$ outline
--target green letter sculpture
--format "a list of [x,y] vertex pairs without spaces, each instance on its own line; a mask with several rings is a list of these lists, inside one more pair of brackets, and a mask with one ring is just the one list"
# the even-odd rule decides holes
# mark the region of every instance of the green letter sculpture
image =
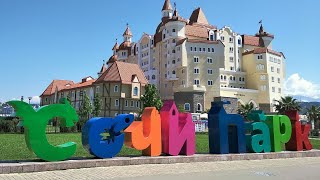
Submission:
[[292,132],[292,128],[290,118],[284,115],[276,115],[274,116],[267,116],[267,123],[269,127],[270,131],[271,139],[271,148],[273,152],[278,152],[282,151],[281,143],[286,143],[290,140]]
[[55,104],[43,107],[36,111],[28,104],[24,102],[20,101],[11,101],[7,103],[14,107],[17,116],[23,120],[23,125],[25,129],[25,139],[29,150],[34,152],[38,157],[46,161],[59,161],[67,159],[71,157],[75,153],[76,149],[76,143],[70,142],[56,146],[52,146],[48,141],[46,135],[46,127],[49,120],[58,117],[60,118],[62,124],[67,127],[71,127],[74,126],[74,122],[77,122],[79,118],[78,117],[75,110],[69,103],[66,98],[60,99],[60,104]]
[[248,142],[247,144],[251,152],[259,153],[264,152],[270,152],[271,150],[270,138],[270,134],[268,126],[264,123],[266,119],[266,117],[263,111],[257,110],[258,111],[253,111],[248,115],[248,119],[255,121],[256,122],[250,123],[249,128],[251,132],[251,133],[247,138]]

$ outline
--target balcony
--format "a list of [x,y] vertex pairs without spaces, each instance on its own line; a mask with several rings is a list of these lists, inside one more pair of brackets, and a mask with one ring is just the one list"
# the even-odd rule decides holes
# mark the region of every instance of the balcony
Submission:
[[167,76],[167,80],[171,81],[175,81],[179,79],[176,75],[177,74],[172,74]]

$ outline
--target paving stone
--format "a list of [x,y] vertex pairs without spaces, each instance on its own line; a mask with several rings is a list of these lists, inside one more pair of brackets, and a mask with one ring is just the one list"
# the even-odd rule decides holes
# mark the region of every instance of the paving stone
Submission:
[[22,173],[23,171],[22,170],[22,166],[18,164],[14,164],[16,165],[11,165],[10,168],[10,173]]

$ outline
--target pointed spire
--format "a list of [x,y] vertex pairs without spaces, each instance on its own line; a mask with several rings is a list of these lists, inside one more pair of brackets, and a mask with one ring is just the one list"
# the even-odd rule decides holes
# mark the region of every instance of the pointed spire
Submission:
[[99,78],[107,69],[105,64],[105,60],[103,60],[103,64],[99,73],[98,74]]
[[204,13],[200,7],[196,9],[195,9],[192,14],[190,18],[190,23],[196,23],[205,24],[209,24],[209,23]]
[[127,27],[124,33],[123,32],[123,36],[132,36],[132,33],[129,27],[129,25],[127,22]]
[[176,5],[176,3],[174,3],[174,10],[175,8],[174,12],[173,17],[178,17],[179,16],[178,13]]
[[173,10],[171,5],[170,0],[165,0],[162,10],[162,11],[167,10]]
[[114,51],[118,49],[119,47],[117,40],[116,38],[116,42],[113,48],[111,49]]
[[264,33],[264,29],[262,23],[260,23],[261,25],[260,24],[259,34],[263,34]]

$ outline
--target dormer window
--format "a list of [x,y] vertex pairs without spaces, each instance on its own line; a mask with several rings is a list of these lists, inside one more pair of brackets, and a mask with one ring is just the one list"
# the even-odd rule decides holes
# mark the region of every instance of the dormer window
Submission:
[[138,96],[138,87],[135,87],[133,93],[134,96]]

